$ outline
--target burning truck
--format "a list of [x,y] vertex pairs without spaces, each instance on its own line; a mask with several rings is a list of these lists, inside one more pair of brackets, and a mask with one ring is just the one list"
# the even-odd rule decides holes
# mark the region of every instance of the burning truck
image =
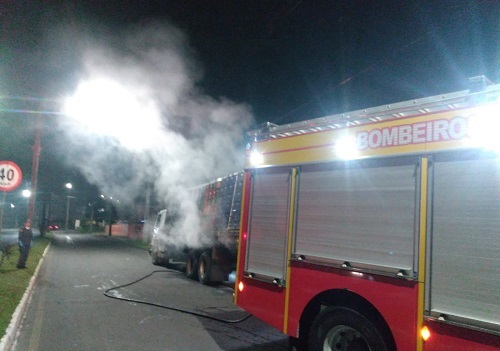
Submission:
[[[177,237],[180,231],[174,229],[182,214],[174,208],[162,209],[157,215],[153,229],[153,234],[149,250],[153,264],[170,267],[185,268],[185,273],[189,278],[198,279],[201,284],[208,284],[222,282],[228,280],[231,273],[235,271],[236,267],[237,247],[239,234],[243,172],[238,172],[196,187],[189,191],[196,203],[201,232],[198,244],[178,243]],[[191,235],[197,233],[181,233],[181,235]]]

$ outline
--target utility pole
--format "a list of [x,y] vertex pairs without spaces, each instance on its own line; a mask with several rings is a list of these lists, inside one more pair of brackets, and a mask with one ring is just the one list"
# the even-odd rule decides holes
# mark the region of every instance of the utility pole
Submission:
[[151,185],[148,181],[147,185],[146,190],[145,207],[144,212],[144,219],[145,221],[149,221],[150,217],[150,205],[151,189]]
[[111,202],[108,202],[109,214],[109,223],[108,236],[112,236],[112,206]]
[[37,184],[38,176],[39,158],[41,150],[40,138],[41,130],[41,115],[37,113],[37,122],[35,134],[35,139],[33,147],[32,146],[33,152],[32,166],[31,185],[31,195],[29,199],[29,202],[27,218],[28,219],[33,222],[35,201],[36,199]]
[[66,210],[65,228],[67,231],[69,228],[69,221],[70,203],[70,199],[76,197],[67,195]]

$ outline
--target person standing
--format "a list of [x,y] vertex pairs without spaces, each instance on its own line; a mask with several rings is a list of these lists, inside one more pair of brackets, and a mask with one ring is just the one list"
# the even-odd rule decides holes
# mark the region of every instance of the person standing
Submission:
[[19,230],[18,239],[18,244],[20,253],[17,268],[26,268],[26,263],[32,243],[33,237],[33,233],[31,227],[31,221],[28,219],[25,224],[24,227]]

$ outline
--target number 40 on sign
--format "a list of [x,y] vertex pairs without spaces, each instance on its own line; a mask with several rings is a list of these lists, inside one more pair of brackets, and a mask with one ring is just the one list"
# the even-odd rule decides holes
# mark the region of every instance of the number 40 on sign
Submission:
[[19,167],[14,163],[10,161],[0,161],[0,191],[4,191],[4,192],[13,190],[18,187],[21,183],[22,179],[22,173]]

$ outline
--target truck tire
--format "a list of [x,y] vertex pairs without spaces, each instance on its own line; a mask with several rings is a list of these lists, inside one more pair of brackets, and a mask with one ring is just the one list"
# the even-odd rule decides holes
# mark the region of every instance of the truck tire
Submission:
[[316,318],[311,326],[309,337],[309,351],[340,351],[344,350],[359,351],[388,351],[387,345],[379,331],[367,318],[355,311],[347,308],[325,308]]
[[162,260],[158,257],[158,252],[156,251],[152,251],[151,255],[152,259],[153,266],[154,265],[160,265],[162,264]]
[[212,261],[211,252],[209,251],[204,251],[200,256],[198,264],[198,279],[200,283],[206,285],[210,283],[211,279],[211,271]]
[[160,258],[158,254],[159,252],[159,248],[155,246],[153,246],[152,245],[150,255],[151,253],[152,263],[155,265],[160,265],[163,263],[161,258]]
[[197,278],[198,268],[198,261],[195,252],[190,252],[186,260],[186,270],[185,272],[187,277],[192,279],[196,279]]

